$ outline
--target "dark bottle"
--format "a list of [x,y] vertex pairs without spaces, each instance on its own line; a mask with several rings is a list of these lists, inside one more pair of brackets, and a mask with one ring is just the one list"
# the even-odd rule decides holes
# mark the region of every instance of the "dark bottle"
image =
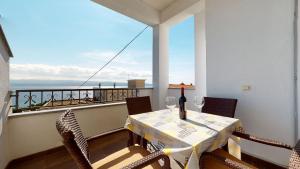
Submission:
[[184,88],[182,85],[181,90],[181,97],[179,99],[179,113],[180,119],[181,119],[185,120],[186,118],[186,117],[185,102],[187,101],[185,96],[184,95]]

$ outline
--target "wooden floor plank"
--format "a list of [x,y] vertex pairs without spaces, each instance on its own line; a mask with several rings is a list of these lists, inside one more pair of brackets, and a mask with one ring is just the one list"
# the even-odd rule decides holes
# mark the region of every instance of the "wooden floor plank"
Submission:
[[[77,169],[76,165],[64,147],[60,147],[62,148],[57,148],[46,152],[40,153],[37,155],[30,156],[22,159],[12,161],[6,169]],[[91,163],[99,160],[114,152],[115,152],[127,146],[128,134],[126,131],[122,130],[117,132],[113,134],[109,134],[103,137],[89,141],[89,146]],[[266,169],[283,169],[283,168],[275,165],[256,158],[245,154],[242,155],[243,160],[259,168]]]

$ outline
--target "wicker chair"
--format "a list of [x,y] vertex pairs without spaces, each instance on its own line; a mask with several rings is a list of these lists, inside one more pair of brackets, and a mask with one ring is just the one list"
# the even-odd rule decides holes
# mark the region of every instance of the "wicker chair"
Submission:
[[202,112],[212,114],[229,117],[234,117],[237,103],[237,99],[219,98],[208,97],[204,97],[204,105],[202,108]]
[[149,96],[145,96],[143,97],[138,97],[126,98],[126,100],[128,112],[129,115],[133,115],[142,113],[151,112],[152,110],[151,105],[150,98]]
[[[128,112],[129,115],[134,115],[148,112],[152,112],[150,97],[149,96],[145,96],[143,97],[138,97],[126,98],[126,100]],[[128,145],[131,145],[135,143],[142,144],[144,148],[146,148],[148,143],[145,139],[140,137],[140,136],[135,134],[131,132],[129,132],[129,136],[130,140],[129,139]]]
[[[212,152],[207,152],[202,155],[200,159],[200,168],[203,169],[255,169],[257,168],[249,164],[234,157],[225,151],[221,149],[218,149]],[[255,142],[285,149],[292,150],[292,154],[290,158],[289,167],[289,169],[299,169],[300,167],[300,139],[294,148],[288,145],[284,144],[280,142],[267,139],[257,138],[259,137],[252,136],[246,133],[241,129],[238,131],[236,131],[232,134],[239,137],[245,139]]]
[[[73,113],[69,110],[60,116],[56,123],[57,130],[63,138],[63,142],[66,148],[80,169],[96,169],[121,168],[132,169],[145,168],[149,169],[156,168],[161,168],[170,169],[170,162],[168,157],[162,152],[156,152],[151,154],[140,146],[136,145],[127,147],[104,158],[92,164],[89,159],[89,153],[87,141],[84,137],[77,122]],[[161,159],[165,160],[164,161],[164,165],[162,168],[158,162]]]

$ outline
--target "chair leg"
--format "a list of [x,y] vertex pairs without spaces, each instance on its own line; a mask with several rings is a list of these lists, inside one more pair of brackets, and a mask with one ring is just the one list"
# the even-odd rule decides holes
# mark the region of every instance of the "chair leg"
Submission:
[[142,146],[143,148],[147,149],[147,142],[148,144],[147,140],[138,135],[133,133],[130,131],[128,131],[129,139],[127,144],[128,146],[132,146],[137,143],[138,144]]
[[137,135],[136,136],[136,143],[140,145],[141,146],[142,145],[141,140],[142,142],[141,136]]
[[148,141],[146,139],[142,138],[142,147],[145,149],[147,149],[147,145]]
[[222,148],[224,151],[229,152],[228,145],[228,141]]
[[128,147],[131,146],[135,145],[134,144],[134,134],[130,131],[128,131],[129,138],[128,143]]

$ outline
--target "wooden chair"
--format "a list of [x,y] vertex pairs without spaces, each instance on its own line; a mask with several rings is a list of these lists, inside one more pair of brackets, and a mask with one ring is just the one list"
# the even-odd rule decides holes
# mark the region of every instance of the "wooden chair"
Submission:
[[[216,151],[203,153],[200,159],[200,168],[203,169],[255,169],[257,168],[249,164],[234,157],[227,152],[221,149],[217,149]],[[284,144],[280,142],[267,139],[264,139],[249,135],[242,130],[241,130],[233,132],[235,133],[232,134],[241,138],[249,140],[255,142],[285,149],[292,150],[292,155],[290,156],[289,169],[299,169],[300,167],[300,139],[294,148],[288,145]]]
[[219,98],[208,97],[204,97],[204,105],[202,108],[202,112],[212,114],[228,117],[234,117],[237,103],[237,99]]
[[[109,169],[107,168],[115,169],[119,168],[134,169],[144,168],[147,169],[152,169],[161,168],[170,169],[170,162],[168,156],[161,152],[156,152],[151,154],[145,149],[138,145],[127,147],[104,158],[92,164],[89,159],[89,151],[87,141],[84,137],[77,122],[74,114],[69,110],[60,116],[56,123],[57,130],[63,139],[63,143],[73,159],[74,159],[79,169]],[[158,162],[161,159],[165,160],[164,161],[164,165],[162,168]]]
[[[134,115],[148,112],[152,112],[150,97],[148,96],[144,96],[142,97],[138,97],[126,98],[126,102],[129,116],[130,115]],[[146,148],[148,143],[146,139],[140,137],[140,136],[135,134],[131,132],[129,132],[129,136],[130,140],[129,141],[129,145],[136,143],[140,144],[141,141],[143,146],[145,148]],[[134,139],[135,138],[137,139]]]

